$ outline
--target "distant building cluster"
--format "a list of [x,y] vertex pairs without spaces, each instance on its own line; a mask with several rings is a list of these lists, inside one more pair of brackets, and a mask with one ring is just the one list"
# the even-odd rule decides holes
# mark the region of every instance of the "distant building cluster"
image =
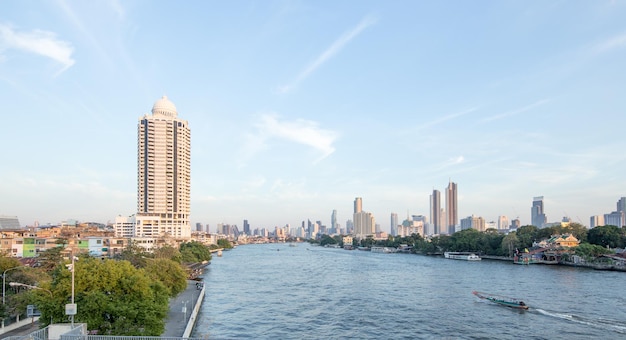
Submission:
[[[319,238],[323,235],[342,235],[350,240],[370,238],[385,239],[389,236],[382,231],[373,214],[363,210],[363,198],[355,197],[352,218],[345,221],[345,228],[341,227],[337,210],[332,210],[329,227],[318,221],[304,220],[300,226],[292,227],[288,225],[281,227],[252,229],[248,220],[243,220],[243,231],[236,225],[218,223],[212,234],[208,224],[196,223],[192,232],[190,217],[191,165],[191,131],[187,121],[179,118],[176,106],[164,95],[154,103],[150,114],[145,114],[138,119],[137,132],[137,202],[136,213],[129,216],[117,216],[109,226],[85,224],[70,220],[58,226],[39,226],[37,222],[33,227],[22,229],[17,216],[0,216],[0,231],[2,235],[0,250],[17,257],[30,257],[45,249],[65,242],[69,251],[88,252],[95,256],[114,256],[132,241],[148,250],[163,244],[175,244],[193,239],[208,244],[214,244],[220,238],[246,243],[270,239],[277,240]],[[392,212],[390,218],[390,235],[403,237],[415,234],[425,237],[440,235],[450,235],[460,230],[473,229],[481,231],[493,229],[503,232],[520,228],[519,217],[511,220],[506,216],[499,216],[497,221],[487,221],[482,217],[472,215],[459,219],[458,208],[458,184],[450,180],[444,191],[443,204],[440,190],[433,189],[429,198],[430,216],[412,215],[400,222],[397,213]],[[626,226],[626,196],[618,200],[616,210],[602,215],[590,216],[590,227],[605,225]],[[571,222],[567,216],[560,222],[549,223],[544,208],[544,196],[533,197],[531,209],[531,224],[541,228],[559,224],[564,225]]]

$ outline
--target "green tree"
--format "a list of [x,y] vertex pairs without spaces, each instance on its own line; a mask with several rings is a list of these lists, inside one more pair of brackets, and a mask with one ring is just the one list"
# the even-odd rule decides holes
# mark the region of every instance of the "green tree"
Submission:
[[[180,245],[180,252],[182,256],[182,261],[185,263],[193,263],[197,262],[210,261],[212,257],[211,258],[210,248],[202,243],[195,241],[185,242]],[[218,240],[218,243],[222,240]]]
[[64,248],[61,246],[57,246],[52,248],[47,249],[39,253],[38,260],[38,264],[44,271],[50,272],[56,268],[62,262],[63,256],[62,252]]
[[230,241],[229,241],[226,239],[219,239],[217,242],[218,246],[219,246],[224,249],[229,249],[233,248],[233,246]]
[[182,256],[180,250],[175,248],[168,244],[165,245],[157,248],[153,250],[153,257],[156,259],[169,259],[178,263],[182,263]]
[[590,260],[594,259],[599,256],[604,254],[608,254],[612,253],[612,251],[602,246],[588,243],[584,243],[575,248],[575,254],[580,256],[586,259],[586,260]]
[[623,242],[622,233],[620,229],[616,226],[610,225],[603,226],[599,226],[591,229],[588,233],[588,240],[590,244],[598,245],[603,247],[607,247],[615,248],[624,246]]
[[135,242],[130,242],[126,248],[121,252],[117,258],[121,260],[125,260],[130,262],[134,267],[138,268],[142,268],[146,266],[146,258],[150,258],[154,255],[148,252],[144,248],[140,246]]
[[515,250],[520,248],[522,246],[521,245],[516,233],[512,232],[507,235],[502,239],[501,246],[501,253],[508,255],[506,256],[512,257],[515,252]]
[[[86,257],[75,262],[75,302],[79,307],[74,321],[87,323],[88,330],[94,330],[103,335],[159,336],[164,330],[164,320],[167,314],[169,293],[168,289],[161,281],[152,279],[143,270],[135,268],[129,261],[102,260]],[[68,322],[64,312],[64,305],[70,301],[71,293],[71,271],[64,267],[59,267],[54,272],[52,281],[44,285],[43,289],[48,289],[52,292],[52,296],[38,291],[37,305],[42,313],[40,320],[45,326],[52,317],[52,322]]]
[[530,225],[526,225],[519,228],[515,231],[516,234],[520,243],[520,252],[524,248],[530,248],[535,240],[537,240],[538,228],[535,226]]
[[150,278],[160,281],[168,290],[170,296],[176,296],[187,288],[187,274],[185,269],[178,262],[165,258],[157,258],[153,260],[148,260],[145,268],[144,269]]
[[332,237],[328,235],[322,235],[322,237],[320,241],[320,246],[324,246],[328,244],[330,245],[334,244],[338,244],[338,241]]

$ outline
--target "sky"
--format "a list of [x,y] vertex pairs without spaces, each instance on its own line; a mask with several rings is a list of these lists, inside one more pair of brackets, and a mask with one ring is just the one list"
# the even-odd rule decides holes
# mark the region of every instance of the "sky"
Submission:
[[542,195],[549,223],[566,217],[589,226],[589,216],[614,212],[618,198],[626,195],[626,1],[225,1],[94,0],[86,1],[3,0],[0,12],[0,112],[0,215],[18,216],[21,225],[56,223],[71,219],[104,223],[137,212],[137,122],[164,94],[178,107],[178,117],[188,121],[192,134],[191,222],[208,224],[213,231],[218,223],[241,225],[246,218],[253,228],[296,226],[309,219],[329,225],[333,209],[342,227],[352,217],[354,197],[363,197],[363,210],[373,213],[382,230],[389,231],[391,213],[429,216],[429,196],[435,188],[443,193],[450,180],[458,184],[458,218],[476,215],[493,222],[501,214],[529,224],[533,197]]

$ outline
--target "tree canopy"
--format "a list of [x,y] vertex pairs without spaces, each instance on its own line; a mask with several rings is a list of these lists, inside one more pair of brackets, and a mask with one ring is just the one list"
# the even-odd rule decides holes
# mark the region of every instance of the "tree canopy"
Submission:
[[[75,303],[79,306],[75,321],[87,323],[88,330],[94,330],[103,335],[131,335],[158,336],[164,332],[164,322],[168,308],[169,289],[159,280],[154,280],[144,270],[135,268],[129,261],[101,260],[88,257],[83,257],[75,263]],[[55,322],[67,322],[64,307],[71,299],[71,272],[68,268],[59,266],[53,274],[52,281],[43,285],[43,289],[49,289],[53,296],[37,291],[37,304],[42,314],[40,320],[44,324],[51,320]]]

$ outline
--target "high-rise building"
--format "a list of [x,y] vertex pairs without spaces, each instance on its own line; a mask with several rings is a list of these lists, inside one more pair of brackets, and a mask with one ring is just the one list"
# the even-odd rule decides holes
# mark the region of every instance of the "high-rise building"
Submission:
[[249,236],[251,235],[250,230],[250,226],[248,220],[243,220],[243,230],[244,234],[245,234]]
[[339,233],[337,219],[337,210],[333,210],[332,214],[331,215],[331,233]]
[[354,203],[354,213],[362,212],[362,198],[360,197],[356,197]]
[[135,236],[156,237],[168,235],[177,238],[189,238],[191,234],[190,215],[190,163],[191,137],[188,122],[177,117],[177,110],[173,103],[165,96],[156,101],[152,109],[152,114],[147,114],[139,118],[138,131],[138,193]]
[[546,224],[547,220],[545,213],[544,214],[543,196],[538,196],[533,198],[533,202],[531,210],[531,224],[539,228],[543,228]]
[[430,218],[433,228],[432,232],[436,235],[442,233],[441,214],[441,200],[440,193],[438,190],[434,190],[430,198]]
[[624,217],[624,212],[620,211],[615,211],[608,214],[604,214],[604,221],[605,225],[611,225],[616,226],[620,229],[624,224],[623,225]]
[[622,197],[618,200],[617,205],[617,211],[622,213],[622,222],[621,220],[622,226],[626,225],[626,197]]
[[449,184],[445,192],[446,207],[445,205],[446,212],[446,216],[447,230],[450,235],[455,232],[455,228],[458,223],[458,217],[457,194],[457,184],[453,182],[449,181]]
[[391,213],[390,222],[390,233],[392,236],[396,236],[397,235],[398,217],[397,213]]
[[370,213],[362,210],[362,197],[357,197],[354,202],[354,212],[353,217],[354,229],[354,233],[357,238],[364,238],[370,235],[375,234],[375,229],[376,225],[374,216]]
[[502,215],[498,217],[497,226],[497,228],[498,230],[502,230],[509,229],[509,221],[507,216]]
[[604,215],[596,215],[590,217],[590,228],[594,228],[598,226],[603,226],[605,225],[604,220]]

